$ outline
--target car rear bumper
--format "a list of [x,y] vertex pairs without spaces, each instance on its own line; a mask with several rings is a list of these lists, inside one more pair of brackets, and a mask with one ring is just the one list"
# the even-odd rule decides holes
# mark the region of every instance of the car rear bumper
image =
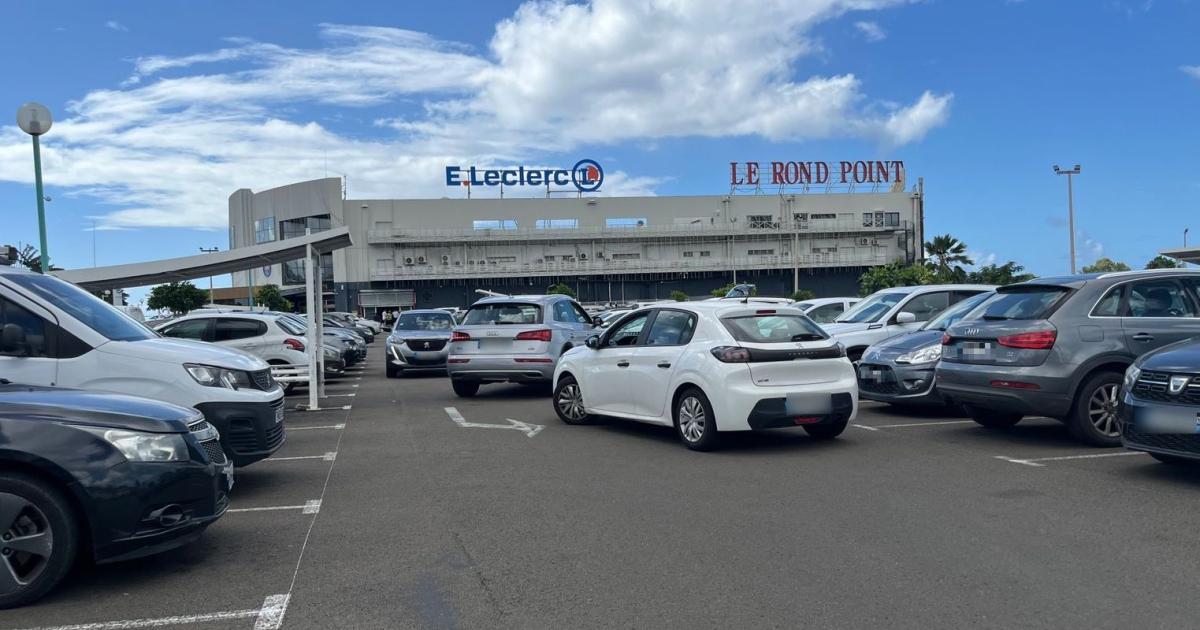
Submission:
[[446,368],[451,379],[485,382],[547,383],[553,379],[557,357],[550,355],[462,355],[450,356]]
[[838,379],[830,382],[802,385],[771,386],[767,387],[756,385],[745,375],[733,375],[715,384],[717,390],[707,396],[714,408],[718,431],[743,431],[852,421],[857,413],[858,389],[852,366],[843,360],[845,366]]
[[[939,363],[936,370],[935,385],[942,398],[948,403],[965,404],[997,411],[1062,418],[1069,414],[1072,403],[1069,379],[1056,376],[1047,376],[1045,366],[1008,368],[1000,366],[950,363],[944,361]],[[999,383],[1020,383],[1029,388],[1017,388]]]
[[853,396],[849,393],[843,392],[830,395],[830,404],[828,412],[816,414],[789,409],[787,397],[762,399],[755,404],[747,419],[750,429],[755,430],[833,424],[848,422],[855,412]]
[[1122,397],[1119,409],[1122,442],[1127,449],[1168,455],[1200,461],[1200,407],[1147,401],[1134,398],[1126,393]]

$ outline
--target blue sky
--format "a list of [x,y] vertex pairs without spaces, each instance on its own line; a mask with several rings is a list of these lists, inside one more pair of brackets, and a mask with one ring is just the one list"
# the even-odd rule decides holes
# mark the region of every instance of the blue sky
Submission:
[[[351,197],[441,196],[440,168],[448,163],[569,165],[584,156],[604,163],[608,194],[706,194],[727,192],[729,161],[903,159],[911,180],[926,178],[927,234],[949,232],[962,239],[981,262],[1015,260],[1041,275],[1067,270],[1066,183],[1050,166],[1083,164],[1075,187],[1080,265],[1105,255],[1140,267],[1160,249],[1179,245],[1200,204],[1200,131],[1195,112],[1200,111],[1200,3],[1183,0],[926,0],[812,0],[680,3],[603,0],[588,4],[461,2],[450,12],[428,3],[360,2],[67,2],[11,5],[0,28],[7,63],[0,91],[0,112],[34,99],[52,108],[57,126],[44,138],[51,256],[59,266],[80,267],[99,265],[192,254],[201,246],[226,246],[226,197],[237,188],[260,189],[326,175],[347,175]],[[0,130],[0,242],[37,242],[29,140],[10,123]]]

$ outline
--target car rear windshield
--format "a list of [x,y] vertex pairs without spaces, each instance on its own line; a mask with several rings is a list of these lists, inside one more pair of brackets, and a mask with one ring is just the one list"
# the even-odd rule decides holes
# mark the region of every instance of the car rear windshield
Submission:
[[113,306],[74,285],[52,276],[37,274],[11,274],[5,278],[23,288],[68,314],[80,322],[111,341],[135,341],[156,338],[158,334]]
[[536,324],[542,322],[542,310],[539,305],[527,303],[490,303],[475,305],[470,308],[463,322],[464,325],[525,324]]
[[756,343],[785,343],[801,341],[819,341],[827,338],[823,331],[806,317],[789,314],[760,314],[756,315],[723,318],[722,323],[737,341]]
[[994,321],[1007,320],[1033,320],[1046,318],[1053,309],[1069,292],[1069,288],[1056,286],[1029,286],[1009,289],[999,292],[984,304],[978,314],[981,319]]
[[438,313],[402,313],[394,326],[394,330],[419,331],[437,331],[441,330],[448,331],[454,326],[453,318],[446,312]]
[[922,326],[921,330],[945,331],[952,325],[963,319],[966,315],[977,307],[993,294],[985,292],[967,298],[951,306]]
[[292,335],[301,336],[307,333],[307,326],[302,326],[296,322],[286,317],[279,317],[276,321],[277,325],[287,333]]

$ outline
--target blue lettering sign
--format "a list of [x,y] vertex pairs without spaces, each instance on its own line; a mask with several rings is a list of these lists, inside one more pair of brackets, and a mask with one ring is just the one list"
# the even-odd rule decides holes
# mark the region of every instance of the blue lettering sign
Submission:
[[471,166],[465,168],[458,166],[446,166],[446,186],[516,186],[520,185],[539,186],[545,185],[566,186],[571,185],[581,192],[594,192],[600,189],[604,178],[604,172],[599,163],[590,159],[579,160],[571,169],[527,169],[523,166],[513,169],[490,169]]

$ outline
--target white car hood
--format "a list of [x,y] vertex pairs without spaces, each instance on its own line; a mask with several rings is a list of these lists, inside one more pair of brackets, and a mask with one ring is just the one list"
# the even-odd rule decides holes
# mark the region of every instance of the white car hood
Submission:
[[827,333],[832,336],[867,330],[873,324],[867,323],[831,323],[822,325],[821,328]]
[[268,364],[259,358],[239,350],[208,343],[189,340],[165,338],[156,338],[138,341],[110,341],[97,348],[103,352],[132,359],[156,361],[181,365],[185,363],[194,363],[230,369],[253,371],[268,369]]

